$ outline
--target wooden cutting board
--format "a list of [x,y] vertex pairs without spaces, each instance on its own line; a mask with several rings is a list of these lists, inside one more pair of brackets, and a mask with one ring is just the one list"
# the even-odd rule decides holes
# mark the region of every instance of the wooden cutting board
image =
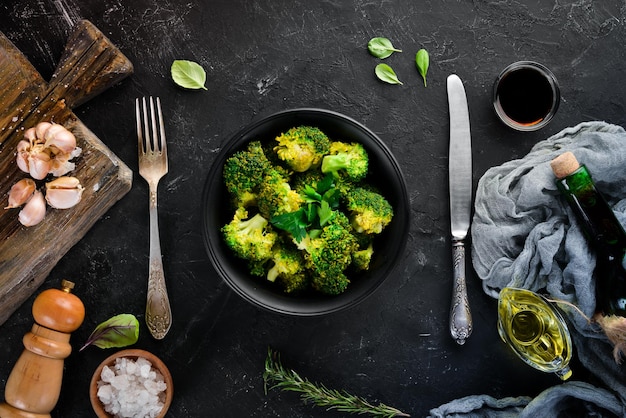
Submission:
[[[93,225],[110,207],[131,189],[133,172],[107,148],[74,114],[71,110],[133,73],[132,63],[89,21],[80,21],[74,28],[59,64],[49,83],[45,82],[25,56],[0,32],[0,133],[0,325],[42,284],[56,263],[82,238]],[[82,148],[82,154],[75,160],[77,168],[68,174],[79,178],[84,189],[82,201],[73,208],[65,210],[48,209],[45,218],[40,224],[28,228],[21,225],[18,220],[19,209],[3,209],[8,203],[8,192],[13,184],[28,175],[19,170],[15,161],[16,144],[22,139],[24,131],[42,121],[52,121],[62,124],[76,135],[78,146]]]

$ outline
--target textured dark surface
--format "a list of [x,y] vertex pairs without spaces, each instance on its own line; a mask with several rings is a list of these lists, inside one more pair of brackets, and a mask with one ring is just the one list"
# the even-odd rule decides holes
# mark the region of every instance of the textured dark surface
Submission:
[[[71,338],[76,350],[98,322],[121,312],[132,313],[142,319],[139,347],[155,352],[170,367],[175,383],[175,395],[169,417],[329,417],[342,415],[302,405],[296,395],[263,391],[262,370],[268,345],[282,353],[284,363],[307,377],[423,417],[431,408],[458,397],[484,393],[498,397],[536,394],[560,381],[526,366],[500,341],[496,329],[496,302],[483,294],[478,277],[468,268],[468,288],[475,330],[465,346],[456,346],[447,329],[452,273],[448,220],[447,179],[448,116],[445,79],[454,72],[465,82],[472,128],[475,184],[489,167],[524,156],[536,142],[581,121],[600,120],[626,125],[624,71],[626,7],[622,1],[464,1],[453,0],[411,1],[195,0],[27,0],[0,4],[0,28],[48,80],[65,44],[71,22],[86,17],[100,29],[134,62],[135,75],[75,110],[78,117],[136,173],[137,167],[133,99],[145,95],[159,95],[163,101],[170,152],[170,172],[161,183],[159,200],[163,257],[175,322],[166,339],[152,341],[143,322],[148,254],[147,184],[137,175],[131,192],[114,206],[55,267],[42,288],[57,287],[63,277],[77,282],[76,292],[87,306],[86,322]],[[413,211],[408,246],[395,272],[378,292],[354,309],[327,317],[294,319],[261,311],[236,296],[213,271],[205,252],[199,226],[202,183],[217,153],[230,136],[254,119],[284,109],[303,106],[325,108],[349,115],[375,131],[396,155],[407,181]],[[562,100],[558,114],[549,126],[535,133],[517,133],[500,124],[491,107],[491,85],[501,68],[519,59],[537,60],[550,67],[560,82]],[[73,353],[66,363],[64,387],[53,417],[89,416],[88,384],[94,368],[111,352],[93,348]],[[32,297],[0,328],[0,383],[1,387],[22,350],[21,336],[30,329]],[[372,71],[378,60],[368,54],[365,44],[373,36],[388,36],[403,52],[387,59],[405,85],[393,86],[379,82]],[[208,73],[207,91],[181,91],[170,81],[169,68],[174,59],[192,59],[202,64]],[[423,46],[432,54],[426,89],[414,67],[414,53]],[[574,378],[585,379],[587,374],[574,362]]]

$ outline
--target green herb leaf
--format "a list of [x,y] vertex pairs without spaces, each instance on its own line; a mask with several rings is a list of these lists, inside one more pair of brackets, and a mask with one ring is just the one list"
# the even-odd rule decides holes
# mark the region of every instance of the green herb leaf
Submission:
[[335,209],[339,207],[340,202],[341,194],[338,189],[334,188],[332,188],[324,193],[322,202],[327,202],[332,209]]
[[419,73],[422,77],[424,81],[424,86],[427,87],[426,77],[429,66],[429,56],[428,52],[424,49],[420,49],[416,54],[416,63]]
[[305,194],[306,202],[317,202],[321,201],[322,197],[321,194],[316,191],[312,186],[308,185],[306,185],[303,191],[304,196]]
[[135,316],[131,314],[119,314],[98,325],[88,338],[85,344],[78,350],[81,351],[90,345],[94,345],[100,348],[110,348],[123,347],[137,343],[139,332],[139,323]]
[[329,221],[333,218],[335,214],[326,200],[323,200],[320,205],[320,207],[318,210],[319,222],[322,227]]
[[309,203],[305,208],[305,215],[307,223],[307,226],[310,226],[314,221],[318,214],[317,205],[312,203]]
[[334,180],[335,182],[334,175],[331,173],[327,173],[324,178],[317,183],[317,192],[322,195],[326,193],[329,190],[334,187]]
[[270,223],[274,226],[290,233],[296,242],[299,242],[306,237],[306,228],[308,224],[307,220],[308,216],[304,208],[301,208],[296,211],[275,216],[270,219]]
[[380,418],[409,417],[410,415],[390,406],[381,403],[374,405],[361,397],[355,396],[343,391],[327,388],[324,384],[314,383],[303,377],[293,370],[284,367],[281,362],[279,353],[269,348],[263,373],[264,389],[265,393],[270,389],[277,389],[299,393],[302,401],[330,410],[361,415],[366,414]]
[[376,66],[375,71],[376,75],[380,80],[390,84],[398,84],[402,85],[403,84],[398,78],[393,69],[387,64],[381,63]]
[[206,74],[203,68],[198,64],[192,61],[184,60],[176,60],[172,62],[171,71],[171,76],[175,83],[184,88],[189,89],[201,89],[208,90],[205,86],[206,78]]
[[388,57],[395,52],[403,52],[399,49],[394,48],[390,40],[386,38],[382,37],[376,37],[371,39],[368,43],[368,49],[371,54],[376,57],[383,59]]

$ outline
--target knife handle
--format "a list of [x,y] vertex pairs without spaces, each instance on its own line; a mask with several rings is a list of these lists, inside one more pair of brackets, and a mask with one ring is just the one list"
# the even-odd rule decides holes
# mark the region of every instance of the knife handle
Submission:
[[463,241],[453,241],[452,249],[453,263],[453,285],[452,302],[450,314],[450,332],[452,337],[459,345],[463,345],[471,333],[473,327],[470,309],[467,294],[465,274],[465,249]]

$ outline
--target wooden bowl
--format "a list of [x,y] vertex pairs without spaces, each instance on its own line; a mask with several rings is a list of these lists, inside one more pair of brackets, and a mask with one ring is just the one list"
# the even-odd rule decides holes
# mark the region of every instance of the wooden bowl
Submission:
[[96,369],[91,380],[89,391],[90,399],[93,410],[99,418],[112,418],[112,415],[105,411],[104,407],[97,395],[98,389],[97,381],[101,380],[101,375],[103,368],[107,365],[111,367],[115,364],[116,359],[125,357],[135,360],[140,357],[144,358],[151,363],[153,368],[157,369],[161,374],[167,386],[163,408],[157,418],[161,418],[165,416],[171,404],[173,396],[173,380],[171,374],[165,364],[155,355],[147,351],[139,349],[126,349],[113,354],[105,359]]

